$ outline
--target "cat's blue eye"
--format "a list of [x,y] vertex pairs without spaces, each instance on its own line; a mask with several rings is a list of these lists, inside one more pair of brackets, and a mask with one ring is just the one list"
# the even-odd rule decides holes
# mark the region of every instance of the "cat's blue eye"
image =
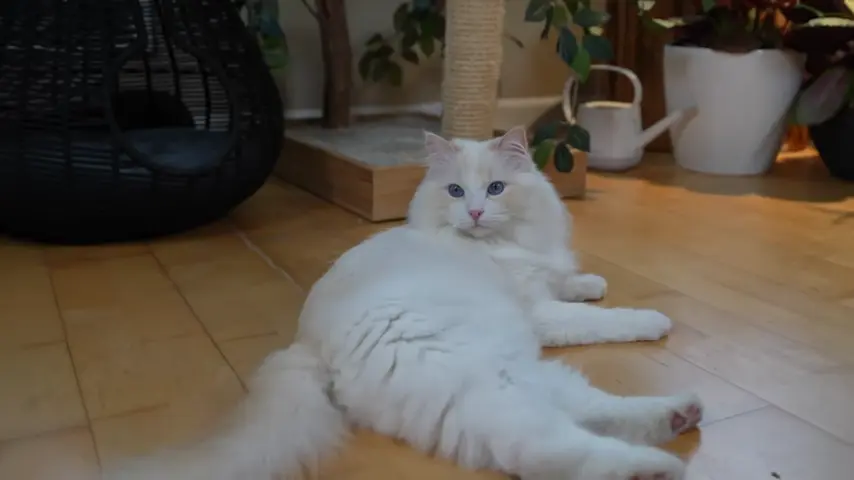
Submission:
[[495,196],[500,194],[504,191],[505,187],[505,183],[500,181],[496,181],[489,184],[486,192],[490,195]]
[[456,184],[450,184],[448,187],[448,192],[450,196],[455,198],[459,198],[464,196],[464,189],[460,186]]

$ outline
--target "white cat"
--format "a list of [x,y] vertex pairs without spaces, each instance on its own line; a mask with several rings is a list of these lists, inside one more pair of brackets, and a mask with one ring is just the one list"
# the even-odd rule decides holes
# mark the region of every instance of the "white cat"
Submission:
[[408,224],[378,234],[345,253],[312,288],[301,315],[299,336],[291,348],[271,354],[261,367],[238,414],[221,434],[188,448],[142,460],[109,478],[167,480],[268,480],[278,471],[290,476],[312,468],[344,441],[349,423],[404,440],[417,449],[449,458],[470,469],[495,469],[527,479],[618,480],[673,480],[683,478],[683,461],[652,446],[667,441],[701,421],[702,405],[695,395],[664,397],[619,397],[597,390],[581,374],[558,362],[541,359],[540,347],[660,339],[672,327],[669,319],[654,310],[607,309],[576,302],[603,297],[607,285],[600,276],[580,274],[567,245],[570,217],[552,186],[536,168],[528,153],[524,128],[517,127],[500,138],[483,142],[451,140],[426,133],[429,169],[412,202]]

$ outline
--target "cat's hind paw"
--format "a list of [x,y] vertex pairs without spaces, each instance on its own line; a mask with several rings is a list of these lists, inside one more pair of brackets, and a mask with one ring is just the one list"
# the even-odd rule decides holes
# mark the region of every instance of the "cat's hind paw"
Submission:
[[597,459],[596,463],[603,462],[590,469],[585,468],[580,478],[586,480],[600,479],[639,480],[683,480],[685,473],[685,463],[676,456],[652,447],[633,447],[623,451],[621,456],[609,455],[605,464],[606,458]]
[[654,419],[654,423],[650,424],[651,429],[637,439],[643,443],[653,445],[661,445],[694,428],[702,421],[704,407],[698,396],[693,394],[686,394],[669,397],[662,397],[653,404],[650,412],[644,414],[650,419]]
[[670,413],[670,425],[672,433],[674,437],[694,428],[702,421],[704,408],[699,398],[695,395],[684,396],[681,403]]
[[657,473],[636,475],[631,477],[630,480],[673,480],[677,478],[666,472],[655,472]]
[[682,460],[666,452],[655,449],[642,457],[634,458],[634,464],[628,470],[624,478],[627,480],[683,480],[685,473],[685,465]]

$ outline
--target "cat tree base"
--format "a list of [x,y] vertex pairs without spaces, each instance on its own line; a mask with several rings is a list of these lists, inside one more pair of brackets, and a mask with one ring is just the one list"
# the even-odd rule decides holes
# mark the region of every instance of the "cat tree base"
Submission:
[[[274,173],[286,181],[373,222],[405,219],[411,200],[426,171],[423,162],[423,130],[440,131],[439,119],[426,117],[395,117],[358,122],[348,129],[330,130],[310,125],[293,125],[288,127],[281,156]],[[584,152],[574,151],[575,165],[571,173],[557,172],[551,159],[544,171],[562,198],[578,198],[584,195],[586,184],[587,158]]]

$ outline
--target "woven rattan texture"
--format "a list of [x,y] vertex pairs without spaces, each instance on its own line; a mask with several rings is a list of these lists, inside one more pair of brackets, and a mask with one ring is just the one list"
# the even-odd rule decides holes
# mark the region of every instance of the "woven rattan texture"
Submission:
[[5,0],[0,7],[0,232],[67,244],[135,239],[184,230],[219,218],[258,189],[271,172],[279,154],[283,125],[281,97],[257,46],[230,0]]

